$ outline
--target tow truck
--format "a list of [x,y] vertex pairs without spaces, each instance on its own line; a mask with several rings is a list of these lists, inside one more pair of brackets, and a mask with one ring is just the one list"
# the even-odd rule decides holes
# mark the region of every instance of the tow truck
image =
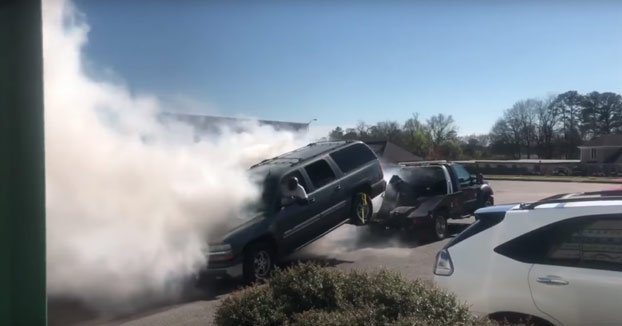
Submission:
[[401,162],[397,171],[391,178],[387,186],[380,209],[369,222],[369,227],[376,231],[382,231],[388,229],[403,229],[420,231],[436,240],[444,239],[448,234],[447,219],[455,219],[468,218],[479,208],[494,205],[493,190],[481,174],[475,175],[470,174],[463,166],[445,161]]

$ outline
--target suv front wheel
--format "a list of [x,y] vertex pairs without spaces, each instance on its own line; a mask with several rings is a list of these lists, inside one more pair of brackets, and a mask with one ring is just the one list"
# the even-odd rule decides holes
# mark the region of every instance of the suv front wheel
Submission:
[[264,242],[259,242],[252,244],[245,250],[243,268],[244,279],[248,282],[254,282],[258,280],[263,280],[269,277],[273,270],[275,263],[275,255],[274,250],[271,246]]

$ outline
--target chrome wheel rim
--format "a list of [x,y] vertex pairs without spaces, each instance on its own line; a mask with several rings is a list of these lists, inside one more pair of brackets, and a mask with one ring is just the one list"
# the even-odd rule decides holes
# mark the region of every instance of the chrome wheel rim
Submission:
[[262,250],[257,252],[255,256],[253,261],[254,265],[255,276],[259,278],[263,278],[267,276],[270,271],[271,264],[271,260],[270,255],[267,251]]

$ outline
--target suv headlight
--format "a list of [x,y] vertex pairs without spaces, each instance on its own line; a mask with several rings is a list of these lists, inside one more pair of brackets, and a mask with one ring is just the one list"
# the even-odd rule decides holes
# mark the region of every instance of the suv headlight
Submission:
[[231,249],[232,249],[230,244],[224,243],[226,244],[217,244],[209,245],[208,247],[208,251],[210,255],[214,255],[231,253]]
[[454,270],[452,261],[448,251],[444,249],[437,254],[436,258],[436,262],[434,272],[435,275],[442,276],[451,276]]

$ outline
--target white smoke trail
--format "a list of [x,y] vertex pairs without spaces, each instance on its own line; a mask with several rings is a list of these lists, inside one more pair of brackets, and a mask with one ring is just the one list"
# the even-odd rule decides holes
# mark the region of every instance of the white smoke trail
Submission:
[[156,96],[132,96],[122,85],[92,79],[83,72],[81,50],[87,41],[88,27],[80,13],[67,1],[43,1],[47,215],[48,292],[52,295],[76,297],[99,309],[123,309],[143,303],[144,297],[159,298],[174,294],[175,289],[171,282],[192,274],[206,263],[203,254],[207,241],[208,230],[237,212],[244,203],[256,197],[259,192],[248,182],[245,172],[250,164],[293,148],[301,143],[292,134],[276,132],[270,128],[256,127],[245,133],[232,133],[195,143],[190,129],[181,125],[166,128],[157,122],[156,114],[162,110]]

